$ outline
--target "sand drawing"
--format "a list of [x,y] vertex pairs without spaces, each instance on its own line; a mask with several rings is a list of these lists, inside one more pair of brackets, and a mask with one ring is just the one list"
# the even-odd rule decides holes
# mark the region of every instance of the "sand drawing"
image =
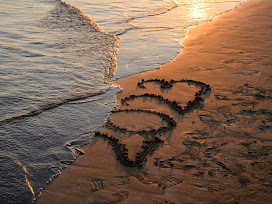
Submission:
[[[120,114],[126,114],[130,113],[139,114],[141,113],[146,114],[151,114],[160,118],[164,125],[162,125],[158,128],[153,128],[137,130],[129,129],[125,127],[121,127],[111,121],[110,116],[104,127],[118,134],[127,134],[134,135],[136,134],[144,136],[149,136],[149,139],[144,139],[142,142],[141,151],[137,153],[134,160],[130,159],[128,156],[128,150],[125,144],[122,144],[121,140],[107,133],[103,133],[99,131],[94,132],[96,137],[101,137],[110,144],[115,152],[116,158],[122,165],[129,167],[136,167],[141,168],[147,160],[148,155],[155,151],[159,146],[164,144],[164,140],[160,136],[161,133],[170,131],[176,127],[177,123],[175,119],[164,113],[149,110],[137,109],[127,109],[112,110],[111,115],[119,113]],[[147,93],[140,95],[131,95],[120,100],[122,105],[123,106],[130,107],[129,102],[139,98],[150,98],[161,102],[167,106],[179,115],[183,115],[196,108],[204,99],[204,95],[210,90],[210,86],[199,81],[187,80],[182,80],[176,81],[174,80],[168,81],[156,79],[152,79],[148,80],[143,80],[137,84],[137,88],[141,89],[145,89],[145,83],[152,83],[159,84],[161,89],[171,89],[174,84],[181,83],[194,86],[201,89],[196,92],[192,101],[188,101],[186,105],[182,107],[178,102],[167,99],[160,95]],[[160,179],[148,178],[158,185],[158,190],[162,190],[164,195],[166,188],[177,185],[183,182],[183,179],[174,177],[170,175],[160,177]],[[89,185],[92,192],[103,190],[108,185],[112,185],[112,182],[116,180],[106,181],[102,179],[97,179],[95,178],[90,181]],[[196,142],[184,141],[184,145],[192,146],[200,144]],[[146,184],[144,180],[138,178],[137,174],[136,177],[142,183]],[[191,168],[190,165],[186,165],[179,168]],[[161,163],[154,163],[155,166],[163,164]],[[173,167],[173,166],[171,162],[167,164]]]
[[[185,107],[181,107],[176,101],[171,101],[162,97],[163,96],[148,93],[141,95],[131,95],[121,100],[122,105],[129,105],[128,102],[137,98],[147,97],[156,99],[164,103],[179,114],[183,115],[190,111],[194,109],[204,100],[203,96],[210,90],[210,86],[204,83],[198,81],[190,80],[182,80],[176,81],[174,80],[168,81],[156,79],[145,80],[141,79],[143,80],[137,84],[137,87],[141,89],[145,89],[144,84],[149,83],[155,83],[159,84],[161,89],[166,89],[171,88],[174,84],[179,83],[186,83],[189,85],[193,85],[201,88],[195,95],[194,100],[188,102]],[[153,140],[143,141],[142,149],[144,150],[136,154],[136,160],[133,161],[128,158],[127,149],[125,145],[120,143],[119,139],[113,137],[106,134],[100,133],[98,130],[94,135],[102,137],[110,143],[115,151],[117,159],[125,166],[134,167],[142,167],[146,160],[148,155],[155,150],[158,145],[164,142],[158,136],[154,136]],[[128,109],[122,110],[118,109],[111,112],[111,114],[120,113],[120,112],[127,113],[131,112],[136,113],[141,113],[152,114],[157,116],[161,118],[162,120],[167,122],[168,126],[163,126],[158,129],[145,130],[141,130],[135,131],[120,127],[112,123],[109,119],[105,125],[106,128],[112,129],[116,131],[134,134],[150,134],[155,135],[162,132],[168,131],[174,128],[177,124],[175,120],[166,114],[154,111],[134,109]]]
[[[173,156],[162,158],[154,158],[153,165],[158,168],[171,169],[170,171],[177,170],[190,177],[190,179],[202,179],[202,184],[194,184],[196,188],[204,188],[210,193],[214,194],[222,192],[222,199],[228,200],[224,196],[226,193],[231,191],[226,184],[228,179],[233,178],[232,182],[238,189],[242,189],[247,192],[253,181],[259,180],[265,188],[272,185],[267,180],[257,173],[258,169],[270,174],[268,160],[271,150],[271,146],[256,147],[270,138],[260,138],[256,135],[250,134],[230,128],[225,129],[241,123],[254,127],[261,133],[265,133],[270,128],[271,112],[267,109],[254,109],[258,101],[252,103],[241,98],[244,97],[256,97],[243,90],[236,93],[237,99],[222,97],[217,94],[213,95],[217,101],[227,101],[233,104],[233,107],[239,106],[235,115],[229,106],[223,105],[215,108],[203,107],[197,116],[200,122],[205,125],[203,129],[195,129],[191,132],[186,133],[186,138],[182,142],[184,149]],[[110,144],[115,152],[116,158],[122,165],[132,168],[142,169],[146,162],[148,156],[168,140],[161,136],[168,131],[171,136],[171,132],[177,125],[176,117],[182,116],[197,108],[204,101],[205,95],[210,89],[210,86],[200,82],[191,80],[167,81],[155,79],[143,80],[137,84],[137,89],[147,91],[138,95],[130,95],[121,99],[121,108],[117,110],[112,111],[111,115],[118,114],[118,120],[123,120],[122,114],[134,114],[138,117],[148,113],[161,119],[163,125],[157,128],[141,129],[133,129],[113,123],[117,121],[109,118],[104,127],[109,130],[107,133],[96,131],[95,136],[102,137]],[[168,88],[170,91],[173,85],[178,83],[185,83],[198,88],[193,99],[185,104],[166,98],[163,94]],[[151,185],[158,184],[158,191],[165,195],[165,189],[181,184],[186,176],[182,178],[178,178],[172,175],[161,175],[157,178],[153,175],[146,174],[144,180],[136,173],[134,176],[143,184]],[[136,153],[135,159],[131,159],[128,154],[128,149],[122,141],[125,136],[133,137],[133,135],[141,136],[145,138],[142,142],[141,151]],[[147,102],[153,103],[157,101],[159,106],[166,106],[174,113],[174,117],[158,111],[133,108],[139,99],[153,99]],[[242,148],[238,156],[241,161],[237,161],[236,157],[233,153],[229,155],[224,149],[228,148],[233,138],[240,142],[236,143]],[[159,84],[162,95],[151,93],[150,94],[148,84]],[[248,171],[245,164],[247,160],[251,160],[250,167],[252,178],[244,174]],[[264,97],[260,99],[258,94],[258,100],[268,100],[269,96]],[[102,184],[102,180],[97,180],[95,185]],[[95,186],[90,189],[95,189]],[[252,109],[248,108],[250,105]]]

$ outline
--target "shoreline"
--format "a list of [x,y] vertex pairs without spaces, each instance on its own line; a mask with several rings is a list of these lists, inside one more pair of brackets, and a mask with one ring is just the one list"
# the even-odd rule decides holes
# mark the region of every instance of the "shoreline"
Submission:
[[[238,3],[235,7],[217,14],[213,17],[211,19],[200,22],[196,24],[190,25],[183,27],[184,31],[185,29],[185,34],[182,35],[183,37],[180,43],[180,49],[176,51],[176,52],[172,57],[168,59],[164,62],[159,64],[155,67],[153,69],[141,70],[137,73],[133,73],[125,76],[117,77],[113,76],[112,79],[111,83],[113,84],[117,84],[118,85],[117,81],[121,80],[121,79],[144,73],[147,72],[156,70],[160,69],[160,67],[165,65],[174,60],[177,56],[181,54],[182,51],[185,47],[182,42],[187,38],[188,30],[189,32],[190,28],[200,25],[205,24],[209,22],[213,21],[213,19],[221,15],[229,12],[235,9],[241,5],[246,3],[252,0],[247,0],[246,2],[242,2]],[[118,34],[117,37],[119,36]]]
[[[186,108],[186,102],[194,100],[195,95],[199,90],[199,86],[179,84],[162,88],[153,82],[147,83],[145,88],[141,89],[136,85],[140,82],[155,79],[168,81],[186,79],[199,81],[211,85],[212,91],[202,96],[205,104],[181,116],[160,101],[155,102],[149,98],[129,100],[129,108],[153,111],[166,114],[177,121],[177,126],[173,129],[160,135],[160,139],[164,141],[163,145],[153,148],[153,155],[147,155],[147,160],[142,168],[133,168],[124,166],[117,161],[112,146],[99,137],[95,137],[88,146],[84,148],[85,154],[76,159],[75,163],[66,169],[50,184],[46,187],[37,203],[87,203],[164,203],[168,202],[177,203],[181,200],[185,202],[251,202],[264,203],[271,200],[271,182],[269,166],[271,162],[271,140],[269,136],[271,132],[271,119],[272,113],[270,109],[271,101],[271,57],[266,53],[271,53],[271,17],[268,13],[272,7],[272,3],[267,0],[252,0],[238,6],[234,9],[215,17],[209,22],[190,27],[189,31],[182,43],[185,47],[175,59],[157,69],[119,79],[116,83],[123,89],[116,95],[118,107],[125,111],[127,105],[121,103],[121,99],[134,95],[143,95],[147,93],[161,96]],[[153,141],[157,132],[152,135],[141,135],[139,131],[130,133],[117,131],[104,127],[100,132],[112,135],[124,144],[128,151],[127,157],[133,160],[136,153],[142,148],[143,141]],[[153,129],[160,127],[162,122],[154,116],[144,115],[138,119],[134,114],[122,114],[118,117],[110,116],[112,123],[122,127],[128,127],[132,130]],[[247,25],[246,20],[252,23]],[[261,47],[257,45],[266,45]]]

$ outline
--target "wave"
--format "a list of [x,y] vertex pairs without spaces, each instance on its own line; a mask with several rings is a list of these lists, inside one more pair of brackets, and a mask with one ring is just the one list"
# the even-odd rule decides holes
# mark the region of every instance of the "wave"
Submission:
[[130,23],[135,19],[144,18],[154,16],[161,15],[166,13],[179,6],[179,3],[178,2],[174,0],[171,4],[167,5],[165,5],[157,9],[153,10],[145,15],[133,17],[128,18],[126,21]]
[[44,112],[45,111],[53,109],[70,102],[76,101],[92,97],[104,94],[108,91],[109,91],[110,87],[108,88],[95,93],[91,93],[83,95],[81,95],[71,98],[67,98],[62,100],[58,102],[49,103],[47,104],[41,105],[37,108],[36,109],[29,112],[28,113],[15,116],[8,118],[5,119],[0,121],[0,125],[2,123],[12,122],[11,121],[22,119],[29,117],[36,116]]
[[[51,39],[51,43],[49,44],[49,48],[56,48],[61,50],[61,52],[66,52],[73,57],[74,54],[84,57],[79,59],[88,61],[92,59],[87,55],[95,55],[97,51],[102,57],[99,56],[94,58],[94,60],[98,59],[102,69],[104,68],[104,75],[100,78],[109,83],[114,75],[117,68],[117,61],[116,57],[118,52],[118,44],[119,38],[102,30],[95,21],[94,21],[79,8],[61,0],[57,0],[55,8],[49,12],[47,16],[43,17],[38,26],[47,30],[58,31],[52,33],[57,35],[61,31],[65,35],[61,35],[61,40],[56,35],[56,39]],[[105,89],[94,93],[88,93],[84,90],[85,93],[74,96],[67,96],[62,99],[52,99],[53,102],[46,102],[51,95],[42,95],[46,101],[26,113],[15,113],[8,115],[0,120],[0,124],[38,115],[45,111],[56,108],[67,103],[76,101],[88,98],[106,93],[110,88]],[[68,65],[70,62],[65,59],[65,55],[57,55],[57,58],[63,58]],[[95,45],[96,41],[91,41],[90,38],[97,38],[99,45]],[[78,76],[74,73],[70,73],[76,76],[75,78],[79,81],[82,76]],[[22,53],[23,51],[16,49],[14,53]],[[86,64],[85,69],[93,69]],[[34,56],[34,53],[23,53],[29,55]],[[98,51],[94,49],[100,46]],[[57,87],[55,88],[62,89],[62,87]],[[3,49],[12,49],[7,47]],[[96,80],[94,78],[88,80]],[[68,48],[67,51],[63,49]],[[37,84],[40,86],[44,84]],[[103,70],[101,70],[102,74]]]
[[122,31],[114,32],[114,35],[119,36],[124,34],[128,32],[128,31],[135,30],[139,29],[144,30],[158,31],[169,30],[173,29],[180,28],[180,26],[170,27],[142,27],[132,26],[134,27],[130,27],[123,30]]
[[109,64],[106,68],[105,66],[105,70],[104,74],[105,80],[109,82],[114,75],[115,75],[115,71],[117,70],[117,60],[118,48],[118,44],[119,38],[115,35],[113,35],[102,30],[96,22],[87,15],[85,13],[83,10],[71,4],[67,3],[62,0],[59,0],[61,5],[63,5],[67,8],[69,12],[74,13],[74,12],[81,17],[82,17],[82,19],[91,25],[93,29],[102,33],[104,33],[112,37],[113,39],[113,46],[112,44],[113,50],[111,56],[108,61],[109,61]]
[[178,2],[174,0],[171,4],[165,5],[157,9],[154,9],[143,15],[132,17],[129,18],[124,21],[117,22],[114,24],[120,24],[129,23],[130,27],[124,28],[124,29],[111,32],[112,35],[118,36],[122,35],[128,32],[129,31],[139,29],[156,29],[160,30],[167,29],[174,29],[174,27],[141,27],[135,26],[132,22],[133,20],[143,18],[160,15],[164,14],[179,6],[179,4]]
[[[111,54],[108,60],[108,65],[105,65],[104,78],[108,83],[115,74],[117,67],[117,60],[118,46],[119,38],[115,35],[113,35],[102,30],[96,22],[87,15],[85,14],[83,10],[77,7],[62,0],[58,0],[58,4],[57,4],[55,9],[52,10],[50,15],[43,19],[40,25],[42,27],[53,30],[58,29],[63,31],[68,32],[72,30],[86,35],[90,32],[94,32],[93,31],[102,33],[108,36],[109,40],[107,46],[111,46]],[[81,50],[82,53],[85,50]]]
[[105,80],[109,82],[113,76],[114,76],[117,69],[117,60],[118,48],[118,44],[119,38],[115,35],[113,35],[102,30],[96,22],[87,15],[85,13],[82,9],[71,4],[67,3],[62,0],[59,0],[60,4],[67,8],[67,11],[72,14],[77,14],[80,18],[81,16],[80,20],[82,20],[83,24],[81,25],[85,25],[85,23],[90,23],[91,27],[97,31],[104,33],[112,37],[113,39],[113,43],[112,47],[113,47],[112,53],[109,59],[108,58],[109,65],[106,67],[105,68],[104,76]]
[[[99,25],[87,15],[79,8],[62,0],[58,0],[59,2],[59,7],[58,5],[57,10],[63,8],[61,7],[66,8],[66,12],[67,12],[73,15],[78,15],[80,21],[73,21],[76,22],[81,22],[83,26],[84,25],[87,25],[84,23],[89,23],[93,29],[98,30],[96,31],[105,32],[98,26]],[[56,14],[58,14],[57,12]]]

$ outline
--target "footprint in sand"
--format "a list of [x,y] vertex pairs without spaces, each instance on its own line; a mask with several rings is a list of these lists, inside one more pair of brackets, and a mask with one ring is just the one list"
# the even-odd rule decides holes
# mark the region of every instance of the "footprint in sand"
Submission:
[[128,198],[129,193],[126,191],[119,191],[121,192],[117,192],[113,194],[112,195],[112,201],[110,202],[115,203],[119,203],[124,200]]
[[207,186],[209,192],[220,191],[220,190],[224,190],[225,188],[224,184],[218,181],[210,181]]
[[159,182],[159,185],[163,188],[174,186],[179,184],[183,182],[183,179],[182,179],[168,175],[163,177],[162,177]]
[[119,176],[112,179],[105,180],[103,179],[92,179],[89,183],[89,187],[92,192],[94,192],[99,191],[104,189],[108,186],[112,186],[119,187],[121,185],[127,184],[129,182],[129,178],[126,176]]
[[163,190],[163,193],[165,193],[165,189],[170,187],[175,186],[182,183],[183,181],[183,179],[169,175],[164,176],[159,179],[154,177],[150,175],[144,174],[146,173],[141,172],[134,176],[141,182],[141,183],[149,185],[150,184],[158,184],[158,190]]

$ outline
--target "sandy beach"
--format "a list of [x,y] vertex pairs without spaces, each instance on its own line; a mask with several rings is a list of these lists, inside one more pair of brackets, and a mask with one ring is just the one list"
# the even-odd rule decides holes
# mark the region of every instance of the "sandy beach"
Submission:
[[235,9],[216,17],[210,22],[188,28],[188,34],[182,43],[184,48],[176,58],[158,69],[120,79],[116,82],[123,91],[115,95],[118,105],[109,117],[108,121],[84,149],[84,155],[79,156],[73,164],[66,160],[67,168],[44,189],[37,203],[271,203],[272,197],[272,112],[271,108],[272,90],[272,55],[272,0],[252,0],[239,6]]

